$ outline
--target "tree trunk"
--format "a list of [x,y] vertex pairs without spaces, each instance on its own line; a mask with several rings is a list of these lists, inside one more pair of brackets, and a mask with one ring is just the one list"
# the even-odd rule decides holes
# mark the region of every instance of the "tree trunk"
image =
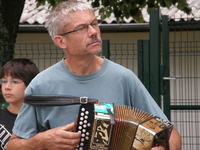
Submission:
[[14,47],[16,40],[18,29],[19,22],[24,6],[25,0],[0,0],[0,67],[7,61],[13,58],[14,51]]

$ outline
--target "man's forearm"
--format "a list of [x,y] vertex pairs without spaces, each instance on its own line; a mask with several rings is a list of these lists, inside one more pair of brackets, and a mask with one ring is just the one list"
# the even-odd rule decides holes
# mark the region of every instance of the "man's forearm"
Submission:
[[44,140],[41,140],[42,136],[40,136],[40,133],[35,136],[31,138],[27,139],[22,139],[16,136],[17,135],[12,135],[7,145],[7,150],[45,150],[44,145],[45,144],[41,142]]
[[72,122],[72,123],[59,127],[47,130],[43,132],[41,132],[30,138],[26,139],[22,139],[13,134],[11,138],[10,138],[7,146],[7,150],[51,150],[58,150],[63,149],[68,150],[75,149],[79,143],[80,141],[81,134],[78,132],[73,132],[76,126],[76,123]]
[[181,150],[182,144],[181,137],[177,130],[174,128],[172,131],[169,141],[170,150]]

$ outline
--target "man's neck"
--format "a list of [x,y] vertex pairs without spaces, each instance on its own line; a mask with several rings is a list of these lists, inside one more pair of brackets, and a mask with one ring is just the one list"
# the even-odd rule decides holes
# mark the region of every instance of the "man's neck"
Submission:
[[102,65],[103,65],[104,59],[98,56],[90,56],[92,57],[82,58],[69,58],[65,59],[65,64],[71,72],[72,72],[77,75],[89,75],[94,73],[101,69]]

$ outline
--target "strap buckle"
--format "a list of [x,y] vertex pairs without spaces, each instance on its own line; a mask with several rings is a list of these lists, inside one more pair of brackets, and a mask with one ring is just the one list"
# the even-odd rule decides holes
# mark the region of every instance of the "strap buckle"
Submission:
[[88,102],[88,97],[80,97],[80,104],[87,104]]

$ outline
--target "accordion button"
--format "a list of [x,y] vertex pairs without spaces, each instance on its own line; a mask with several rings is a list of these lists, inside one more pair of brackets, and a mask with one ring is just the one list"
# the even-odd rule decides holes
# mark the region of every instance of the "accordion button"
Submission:
[[85,111],[85,108],[81,108],[81,111]]
[[86,111],[85,114],[89,114],[89,111]]
[[84,143],[80,143],[80,146],[84,146]]

